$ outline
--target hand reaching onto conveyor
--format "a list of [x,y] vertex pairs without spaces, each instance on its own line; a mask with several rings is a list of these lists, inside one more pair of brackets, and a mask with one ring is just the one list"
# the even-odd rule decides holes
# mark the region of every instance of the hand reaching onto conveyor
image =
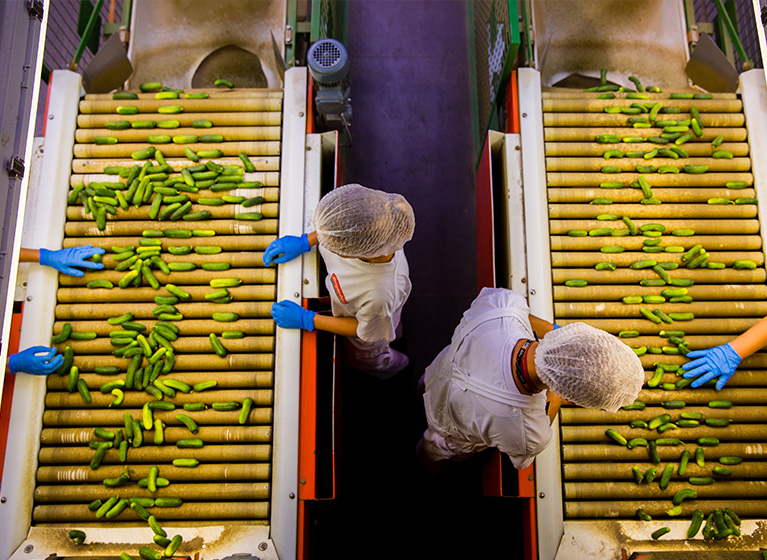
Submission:
[[688,352],[687,357],[696,359],[683,365],[682,369],[686,371],[683,378],[698,378],[690,385],[697,388],[710,380],[717,378],[716,390],[721,390],[736,370],[742,360],[741,356],[740,356],[729,343],[709,349]]
[[293,302],[286,300],[272,304],[271,314],[277,325],[283,328],[302,329],[314,331],[314,320],[315,312],[308,310]]
[[264,253],[263,258],[265,266],[271,266],[272,263],[281,264],[289,261],[312,249],[306,233],[301,236],[285,236],[278,239],[269,244]]
[[57,353],[57,349],[44,346],[34,346],[12,355],[8,358],[8,366],[10,371],[14,374],[22,372],[34,375],[47,375],[57,370],[63,364],[63,356]]
[[84,272],[75,267],[98,270],[103,268],[103,264],[94,262],[90,260],[94,255],[106,253],[103,248],[86,245],[66,249],[54,250],[49,250],[41,248],[39,251],[39,260],[40,264],[53,267],[60,272],[73,276],[80,277],[84,275]]

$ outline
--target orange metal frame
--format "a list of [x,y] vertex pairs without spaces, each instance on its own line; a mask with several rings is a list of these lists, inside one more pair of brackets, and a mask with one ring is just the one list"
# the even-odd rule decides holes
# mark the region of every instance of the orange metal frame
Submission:
[[[506,473],[512,468],[496,449],[487,451],[483,472],[483,491],[485,495],[497,497],[514,497],[522,499],[524,540],[523,547],[524,560],[536,560],[538,556],[537,545],[536,507],[535,498],[536,494],[534,464],[525,469]],[[478,289],[495,286],[495,268],[494,219],[491,148],[488,140],[483,151],[477,175],[476,198]],[[507,111],[506,128],[508,133],[519,133],[519,106],[517,80],[517,70],[511,72],[510,82],[506,90],[506,105]]]

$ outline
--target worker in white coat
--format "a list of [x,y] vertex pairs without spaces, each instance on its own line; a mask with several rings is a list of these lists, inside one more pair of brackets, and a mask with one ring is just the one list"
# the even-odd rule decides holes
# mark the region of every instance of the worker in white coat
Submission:
[[[98,270],[104,268],[102,263],[91,260],[94,256],[105,253],[103,248],[88,245],[56,250],[20,248],[19,262],[26,263],[36,263],[53,268],[62,273],[81,278],[85,273],[79,268]],[[63,356],[57,353],[57,349],[41,345],[25,349],[9,356],[7,363],[9,371],[14,374],[22,372],[34,375],[47,375],[57,370],[63,362]]]
[[269,266],[289,261],[317,246],[327,269],[326,287],[330,295],[332,316],[318,314],[287,300],[273,304],[271,314],[278,326],[284,328],[317,329],[344,336],[347,365],[383,379],[388,378],[403,370],[409,363],[407,356],[390,347],[390,343],[401,335],[401,313],[411,291],[408,264],[402,246],[413,237],[415,222],[412,208],[403,196],[352,184],[336,188],[321,199],[314,213],[315,231],[299,236],[285,236],[271,243],[264,252],[264,263]]
[[603,409],[612,412],[635,401],[644,382],[644,368],[633,350],[613,335],[583,323],[573,323],[559,328],[530,314],[525,298],[507,289],[484,288],[465,313],[448,346],[443,350],[426,370],[421,383],[428,427],[417,446],[418,456],[426,471],[435,472],[488,448],[496,448],[507,454],[517,469],[526,468],[548,444],[552,436],[551,423],[563,399],[578,406]]

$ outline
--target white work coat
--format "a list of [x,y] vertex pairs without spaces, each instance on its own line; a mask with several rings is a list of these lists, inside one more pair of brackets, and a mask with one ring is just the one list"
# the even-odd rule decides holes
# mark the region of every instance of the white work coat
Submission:
[[428,452],[434,460],[457,458],[489,448],[497,448],[508,455],[517,469],[526,468],[550,441],[552,432],[546,410],[546,391],[530,396],[521,394],[514,383],[512,368],[512,351],[519,339],[535,339],[529,320],[529,309],[523,297],[510,290],[484,288],[465,313],[449,344],[426,370],[424,402],[429,428],[424,435]]

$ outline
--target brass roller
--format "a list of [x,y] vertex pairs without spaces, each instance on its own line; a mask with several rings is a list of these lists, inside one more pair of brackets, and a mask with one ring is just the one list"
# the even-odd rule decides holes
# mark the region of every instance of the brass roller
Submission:
[[[669,166],[677,168],[682,174],[685,165],[708,165],[708,172],[748,172],[751,168],[750,157],[736,157],[732,159],[717,159],[709,157],[691,157],[680,160],[675,160],[664,158],[641,159],[623,158],[606,160],[600,157],[546,157],[546,169],[550,172],[599,172],[603,167],[608,166],[618,167],[624,172],[632,172],[640,165]],[[648,178],[648,182],[652,183],[652,179]]]
[[179,114],[233,112],[270,111],[282,111],[282,98],[253,97],[249,98],[184,99],[166,100],[149,99],[129,100],[80,100],[79,109],[80,114],[107,113],[115,120],[122,120],[123,115],[118,114],[116,110],[118,106],[135,106],[141,115],[152,114],[170,120],[176,117],[172,114],[158,113],[158,109],[165,106],[180,105],[184,111]]
[[[625,462],[636,461],[649,462],[647,450],[643,448],[635,448],[630,450],[626,447],[618,445],[580,444],[575,445],[565,444],[561,446],[563,462],[574,462],[589,461],[604,462],[605,457],[609,456],[610,460]],[[760,444],[740,443],[721,443],[717,446],[704,448],[706,461],[715,461],[724,456],[737,456],[749,461],[754,460],[764,460],[767,456],[767,448]],[[662,463],[678,462],[683,446],[658,446],[657,449]]]
[[[200,438],[207,444],[234,443],[263,443],[271,441],[272,433],[272,426],[200,426],[197,432],[193,434],[185,427],[174,427],[169,425],[163,431],[165,444],[174,445],[180,440],[192,437]],[[41,444],[48,445],[69,445],[105,441],[93,435],[93,430],[89,428],[44,428],[41,433]],[[177,414],[187,414],[182,409]],[[176,426],[181,426],[180,422],[176,421]]]
[[[638,485],[632,482],[577,482],[565,484],[565,500],[623,500],[641,498],[650,500],[655,499],[669,501],[669,497],[683,488],[690,488],[686,481],[686,477],[679,477],[672,475],[672,481],[666,490],[661,490],[657,484],[646,484]],[[767,496],[767,486],[757,481],[731,481],[718,479],[715,484],[693,488],[699,493],[696,501],[714,498],[763,498]],[[682,478],[685,482],[674,482]],[[737,506],[733,504],[734,509],[739,511]],[[694,506],[691,511],[698,508]]]
[[[641,137],[646,139],[652,137],[660,137],[664,130],[658,128],[628,128],[624,126],[616,126],[612,127],[597,127],[545,128],[544,133],[544,141],[549,142],[594,142],[598,135],[613,135],[621,138],[630,137]],[[712,153],[710,143],[720,135],[728,142],[745,142],[747,134],[744,128],[712,128],[706,127],[702,132],[701,136],[687,142],[681,146],[685,149],[690,145],[697,143],[703,143],[708,149],[708,154]],[[605,151],[609,149],[618,149],[622,151],[649,151],[655,148],[675,145],[671,142],[662,145],[647,141],[645,142],[623,142],[611,144],[599,144]]]
[[[680,268],[667,271],[670,277],[674,278],[681,269],[686,268],[684,263],[679,263],[679,253],[645,253],[643,258],[636,258],[636,253],[607,253],[587,252],[567,253],[562,250],[552,254],[552,266],[570,268],[593,268],[597,263],[610,262],[618,266],[616,270],[603,272],[602,282],[620,283],[623,274],[634,270],[627,267],[636,261],[648,260],[663,263],[670,263],[681,264]],[[730,266],[739,259],[750,259],[761,265],[764,258],[763,252],[753,252],[715,251],[708,248],[711,262],[715,261]],[[643,270],[652,271],[651,267]]]
[[[117,139],[118,144],[135,143],[149,143],[148,136],[156,136],[165,135],[169,136],[182,135],[201,136],[207,134],[214,134],[223,136],[225,142],[240,141],[279,141],[281,137],[281,126],[261,126],[257,127],[241,126],[217,126],[213,128],[206,129],[196,128],[178,128],[174,129],[152,128],[131,128],[124,130],[111,130],[104,128],[78,129],[75,134],[75,142],[80,143],[92,143],[97,137],[112,137]],[[163,150],[162,144],[154,144],[158,149]]]
[[[220,112],[216,113],[204,111],[200,113],[156,114],[149,117],[145,114],[127,115],[120,115],[115,113],[89,114],[78,114],[77,119],[77,127],[82,128],[104,128],[107,122],[124,121],[132,122],[150,120],[161,121],[174,120],[179,122],[181,126],[190,127],[195,120],[209,120],[216,126],[280,126],[282,121],[282,111],[266,111]],[[172,131],[173,129],[159,129]],[[209,129],[196,129],[200,130],[211,130]]]
[[[264,266],[262,252],[221,252],[217,254],[197,254],[194,250],[186,255],[175,255],[168,253],[162,253],[161,258],[167,263],[191,262],[201,267],[204,263],[227,263],[235,268],[251,268]],[[113,259],[113,255],[106,253],[102,259],[105,270],[115,269],[119,263]],[[151,299],[156,295],[148,292],[143,294],[145,299]],[[139,288],[132,288],[131,292],[138,289]]]
[[[264,203],[247,208],[243,207],[238,204],[226,204],[219,206],[196,205],[191,208],[190,212],[205,210],[211,213],[209,220],[235,219],[236,214],[244,212],[260,212],[264,218],[279,218],[279,203]],[[143,205],[137,208],[132,206],[126,211],[121,212],[120,220],[150,220],[150,205]],[[91,213],[86,213],[82,205],[72,205],[67,208],[66,215],[67,219],[73,222],[82,221],[93,221]],[[157,227],[164,225],[169,228],[173,227],[174,222],[164,221],[155,223]],[[232,195],[228,191],[225,195]]]
[[[43,420],[44,426],[62,426],[66,427],[79,426],[96,426],[107,427],[112,426],[118,428],[124,425],[123,417],[125,410],[104,408],[100,409],[93,408],[72,410],[66,409],[45,410]],[[237,425],[240,411],[216,411],[210,408],[204,411],[193,412],[194,419],[200,424],[209,425]],[[252,424],[271,424],[273,415],[273,409],[268,407],[257,407],[251,410],[248,420]],[[172,411],[154,410],[154,417],[160,419],[167,424],[175,421],[175,416],[180,413],[181,409]],[[138,420],[141,414],[141,409],[129,411]],[[190,415],[189,411],[183,413]]]
[[[764,269],[746,270],[724,269],[689,269],[683,267],[668,272],[672,278],[683,279],[693,279],[695,283],[725,284],[744,283],[753,283],[764,282]],[[605,271],[598,271],[592,268],[582,268],[574,269],[554,268],[552,272],[552,279],[554,284],[562,284],[569,279],[581,279],[597,284],[606,280]],[[659,278],[655,271],[644,269],[639,270],[627,269],[621,269],[610,272],[609,280],[610,284],[627,284],[634,283],[638,285],[641,279],[655,279]],[[646,256],[638,256],[636,260],[651,257]]]
[[[271,459],[272,446],[268,444],[208,445],[201,448],[178,448],[174,446],[155,446],[152,442],[152,432],[144,430],[145,444],[138,448],[130,447],[129,453],[132,463],[145,463],[154,464],[166,462],[171,463],[174,458],[197,458],[201,463],[216,462],[236,462],[251,461],[256,462],[267,461]],[[59,464],[66,465],[89,464],[94,451],[87,446],[71,447],[41,447],[39,454],[39,463],[48,465]],[[103,464],[120,464],[119,457],[117,449],[109,449],[104,457]]]
[[[594,426],[562,426],[561,436],[564,443],[590,443],[597,442],[609,445],[615,445],[605,433],[605,429],[612,429],[628,440],[635,437],[643,437],[649,439],[655,439],[665,437],[676,438],[690,445],[694,445],[698,437],[716,437],[729,442],[736,441],[758,441],[763,440],[767,430],[762,424],[740,424],[725,428],[710,427],[703,424],[696,427],[680,428],[667,430],[660,434],[655,430],[634,429],[627,426],[610,425]],[[678,416],[679,410],[671,410],[666,412],[672,416],[672,423]]]
[[[179,93],[179,99],[184,99],[184,96],[188,94],[207,93],[209,99],[220,98],[225,98],[229,99],[246,97],[271,98],[283,98],[283,92],[281,89],[239,88],[220,90],[222,89],[191,88]],[[113,100],[113,93],[88,93],[83,98],[87,100]],[[156,99],[156,92],[143,92],[135,90],[129,91],[136,94],[139,99]],[[125,102],[130,100],[119,100]],[[166,100],[165,101],[170,102],[173,100]]]
[[[582,502],[566,501],[564,505],[565,517],[591,519],[620,518],[636,519],[636,509],[641,506],[649,514],[655,518],[662,519],[668,518],[665,513],[671,506],[671,502],[667,500],[646,503],[634,501],[619,501],[613,500],[602,502]],[[686,501],[682,503],[682,519],[689,519],[696,508],[706,512],[712,512],[716,509],[731,508],[735,506],[738,515],[743,518],[753,518],[764,519],[767,514],[767,502],[761,499],[753,500],[740,499],[735,505],[731,500],[726,499],[722,500],[702,500]]]
[[[280,179],[279,169],[274,170],[259,170],[252,172],[245,173],[243,176],[245,181],[256,181],[269,188],[276,189],[270,192],[278,194],[279,181]],[[70,175],[70,186],[73,187],[81,183],[86,184],[93,182],[104,183],[121,182],[125,185],[124,181],[117,181],[114,176],[100,174],[89,174],[85,175]],[[196,198],[220,196],[223,194],[232,194],[237,193],[248,196],[260,196],[260,191],[263,187],[255,188],[242,188],[232,189],[222,193],[216,194],[211,192],[207,192],[203,189],[203,193],[178,193],[189,196],[189,198],[196,201]],[[180,177],[180,175],[172,172],[169,177]],[[221,182],[225,182],[225,176],[219,176]],[[80,205],[80,201],[76,201],[74,205]],[[116,165],[120,165],[120,159]],[[275,197],[273,201],[279,200]]]
[[[724,285],[696,285],[686,288],[688,294],[695,300],[736,300],[767,299],[767,286],[760,284],[726,284]],[[620,301],[622,297],[627,295],[625,286],[619,285],[598,285],[575,288],[559,285],[554,287],[554,301]],[[660,291],[658,287],[633,286],[630,294],[636,296],[659,295]]]
[[[753,175],[749,173],[724,173],[709,172],[700,174],[681,173],[677,174],[669,173],[661,174],[657,173],[643,174],[653,187],[679,187],[684,188],[707,187],[725,187],[727,182],[743,182],[749,185],[753,185]],[[548,172],[547,177],[547,186],[552,187],[596,187],[605,182],[621,182],[624,186],[629,187],[631,183],[637,180],[638,173],[624,173]],[[609,192],[614,189],[604,189],[604,192]]]
[[[257,370],[272,369],[274,365],[274,355],[270,354],[229,354],[225,358],[221,358],[214,354],[207,354],[177,355],[173,371],[222,371],[246,369],[253,369]],[[77,365],[84,371],[94,371],[94,367],[114,365],[114,357],[108,356],[78,356]],[[100,406],[107,406],[113,397],[109,394],[105,400],[98,400],[102,396],[94,393],[93,397],[94,405],[98,402]],[[236,329],[236,323],[229,323],[232,329]],[[177,398],[183,398],[182,395],[177,394]]]
[[[211,280],[223,277],[221,271],[207,271],[199,269],[188,271],[172,271],[170,275],[166,275],[157,269],[152,271],[162,285],[170,283],[179,286],[198,284],[209,284]],[[276,272],[274,267],[249,269],[231,268],[226,271],[226,277],[233,278],[239,278],[244,284],[274,284],[276,280]],[[94,272],[86,272],[83,277],[60,276],[60,286],[85,286],[89,281],[99,279],[111,281],[116,286],[125,273],[112,270]],[[161,289],[156,292],[156,295],[170,295]],[[119,286],[112,289],[120,290]],[[134,288],[125,288],[129,291]],[[115,316],[123,314],[118,312]]]
[[[673,235],[673,231],[692,229],[697,236],[711,235],[720,236],[724,234],[734,235],[754,235],[759,233],[759,221],[754,219],[740,220],[736,222],[731,220],[716,220],[692,219],[688,220],[676,219],[664,219],[662,224],[666,227],[664,237],[668,236],[668,240],[674,242],[668,244],[685,245],[691,242],[691,237]],[[551,220],[549,224],[551,235],[564,235],[571,230],[589,230],[605,227],[603,222],[599,220]],[[638,228],[644,225],[659,222],[652,218],[636,218],[630,217]],[[616,245],[631,239],[630,237],[618,239],[612,239],[608,237],[599,237],[608,245]],[[702,238],[699,242],[705,244],[706,239]]]
[[[259,188],[242,188],[234,189],[219,193],[209,193],[204,191],[195,193],[179,193],[187,196],[193,203],[197,203],[200,198],[216,198],[225,195],[231,195],[244,196],[247,198],[260,197],[264,198],[265,202],[274,203],[279,202],[279,197],[280,189],[277,187],[261,187]],[[82,175],[78,176],[72,175],[71,185],[81,184],[85,178],[88,183],[92,181],[100,182],[104,181],[105,175]],[[70,207],[75,207],[82,206],[79,200]],[[127,215],[123,212],[120,212],[121,217]],[[261,179],[265,179],[263,173]],[[250,175],[259,175],[257,174],[247,174]],[[277,175],[276,180],[280,179]],[[270,176],[269,181],[273,180]]]
[[[610,413],[600,410],[575,407],[564,407],[560,409],[560,420],[562,424],[596,424],[619,423],[628,425],[631,420],[643,420],[648,421],[657,416],[670,412],[662,407],[649,405],[643,410],[620,410],[615,413]],[[705,418],[730,418],[733,422],[742,423],[762,423],[767,421],[767,410],[762,406],[751,406],[739,404],[731,409],[724,409],[710,408],[706,406],[698,406],[688,405],[684,410],[703,413]],[[676,397],[676,392],[665,392],[665,400],[683,400]],[[730,380],[727,387],[741,374],[740,369],[737,375]],[[681,411],[677,410],[672,417]]]
[[[640,189],[617,189],[607,192],[600,188],[583,188],[573,187],[569,188],[547,188],[548,202],[553,203],[590,203],[597,198],[608,198],[613,204],[592,204],[596,208],[609,212],[615,203],[631,203],[638,204],[645,197]],[[757,192],[753,189],[729,189],[701,187],[687,190],[675,188],[653,188],[653,195],[661,200],[672,200],[676,203],[688,203],[692,202],[705,203],[711,198],[716,197],[728,198],[734,201],[738,198],[747,197],[755,197]]]
[[[235,330],[244,332],[247,336],[258,335],[273,335],[275,331],[275,322],[271,319],[241,319],[236,322],[236,328],[226,323],[211,320],[202,320],[188,319],[183,322],[183,336],[197,336],[208,335],[212,332],[218,333]],[[120,327],[110,325],[103,321],[89,321],[70,321],[73,330],[81,332],[95,332],[101,336],[108,336],[109,332]],[[133,321],[143,324],[147,327],[146,332],[151,332],[156,320],[143,320]],[[64,322],[55,322],[54,327],[54,332],[60,332]]]
[[[730,250],[753,251],[761,249],[761,236],[755,235],[734,235],[730,232],[717,235],[697,235],[682,237],[672,236],[668,229],[661,239],[660,247],[681,246],[688,249],[698,244],[703,245],[707,251],[723,251]],[[629,251],[641,251],[644,246],[645,237],[640,235],[636,236],[626,236],[616,239],[610,236],[600,237],[571,237],[567,235],[553,235],[550,240],[551,252],[564,251],[599,251],[602,246],[619,244]],[[641,253],[660,261],[679,259],[681,254],[664,252],[662,253]],[[616,262],[612,260],[627,253],[601,253],[607,262]],[[630,258],[635,255],[630,255],[623,258]]]
[[[116,166],[129,168],[139,163],[132,160],[118,159],[101,159],[97,160],[83,159],[74,159],[72,163],[72,174],[70,178],[70,185],[75,185],[84,181],[80,177],[87,175],[97,175],[103,178],[98,180],[114,180],[115,176],[102,174],[105,167]],[[249,158],[256,171],[280,171],[280,158],[276,156],[250,156]],[[165,162],[178,172],[185,167],[189,167],[199,164],[187,159],[175,159],[167,157]],[[221,165],[233,165],[242,166],[242,161],[237,157],[222,157],[211,160]]]
[[[225,305],[218,305],[207,302],[191,303],[179,303],[174,306],[184,317],[193,318],[210,318],[212,313],[219,311],[234,312],[244,318],[261,318],[270,316],[271,302],[240,302],[234,301]],[[125,312],[125,305],[108,303],[83,303],[81,304],[60,304],[56,306],[56,316],[58,320],[79,319],[105,319],[118,316]],[[137,302],[131,306],[131,311],[137,319],[154,317],[152,312],[157,306],[153,303],[141,303]]]
[[[217,234],[230,235],[234,234],[251,235],[278,234],[278,221],[273,219],[264,219],[256,221],[226,220],[202,221],[184,221],[174,222],[174,229],[185,229],[190,231],[199,230],[212,230]],[[101,237],[124,236],[141,236],[144,230],[157,229],[158,221],[125,221],[107,220],[106,226],[103,231],[97,228],[95,222],[66,222],[65,227],[65,236],[70,237]]]
[[[688,348],[694,350],[710,348],[716,346],[732,341],[733,337],[726,335],[685,335],[684,340],[689,343]],[[643,346],[654,346],[659,348],[662,346],[675,346],[663,340],[659,340],[658,337],[642,336],[628,339],[623,339],[631,348],[640,348]]]
[[[550,157],[583,157],[590,156],[603,158],[607,165],[616,160],[612,158],[605,160],[603,156],[606,151],[616,149],[626,153],[632,151],[650,151],[650,148],[640,150],[632,148],[632,144],[622,143],[600,144],[595,142],[593,138],[589,141],[577,142],[573,141],[559,142],[552,141],[545,144],[545,156]],[[710,144],[687,142],[683,147],[690,157],[708,157],[713,153]],[[748,144],[744,142],[723,142],[718,149],[729,151],[735,156],[747,156],[749,152]],[[681,165],[687,161],[681,157],[676,160],[667,160]],[[646,160],[634,158],[635,165],[640,164]],[[655,147],[665,147],[656,144]]]
[[[677,322],[676,326],[683,326],[683,328],[672,330],[682,330],[689,334],[707,334],[712,332],[739,335],[758,322],[759,318],[717,318],[708,320],[698,319],[682,322]],[[643,318],[629,319],[590,319],[582,321],[592,326],[616,334],[624,330],[635,330],[643,334],[657,333],[661,330],[669,330],[667,323],[657,324]],[[557,324],[561,326],[574,322],[580,322],[576,320],[557,319]],[[659,361],[674,358],[672,355],[667,357],[652,355],[646,359],[655,358]]]
[[[163,508],[154,508],[152,513],[160,522],[164,519],[181,520],[208,520],[213,521],[235,519],[267,519],[269,515],[269,501],[257,502],[233,501],[231,502],[185,503],[176,508],[164,508],[172,511],[159,511]],[[76,523],[80,526],[84,522],[94,522],[95,514],[81,503],[70,505],[39,505],[34,507],[32,514],[33,521],[37,524],[44,523],[66,523],[70,525]],[[133,521],[138,518],[129,507],[112,519],[108,520],[110,527],[116,521]],[[163,492],[169,496],[172,492]],[[140,524],[145,527],[147,523]]]
[[[642,401],[649,405],[660,405],[663,401],[672,400],[683,400],[690,406],[700,406],[707,409],[707,415],[712,415],[718,410],[728,410],[707,407],[708,402],[721,400],[733,402],[737,406],[758,405],[764,403],[767,398],[767,389],[756,387],[732,387],[726,386],[718,391],[711,387],[692,389],[688,387],[672,391],[666,391],[654,389],[642,389],[637,399]],[[757,353],[743,361],[744,367],[751,368],[757,367],[764,368],[767,364],[767,356],[763,353]],[[728,413],[717,417],[729,417]]]
[[[217,235],[212,238],[205,237],[177,238],[160,238],[162,251],[167,252],[168,247],[208,245],[218,245],[225,251],[255,251],[262,252],[270,243],[276,239],[277,235],[255,235],[251,236],[231,235]],[[86,238],[68,237],[63,240],[63,248],[89,244],[95,247],[100,247],[109,252],[113,247],[138,246],[142,237],[140,231],[135,237],[108,237]]]
[[[218,372],[173,372],[166,375],[162,379],[175,379],[192,385],[216,378],[218,389],[232,389],[245,387],[261,389],[260,388],[273,388],[273,373],[269,371],[235,371],[229,372],[224,376],[220,376]],[[100,387],[105,383],[122,378],[124,371],[116,375],[96,374],[80,371],[80,377],[86,381],[89,387]],[[51,375],[46,378],[48,389],[54,391],[66,390],[68,376]],[[125,361],[120,363],[123,370],[127,369],[129,359],[121,359]],[[173,424],[173,420],[167,423]]]
[[[650,219],[659,220],[681,216],[689,216],[691,220],[700,219],[744,219],[755,218],[757,214],[757,205],[735,205],[687,204],[671,202],[667,202],[659,205],[613,204],[608,208],[587,204],[549,204],[549,219],[577,219],[592,220],[600,223],[602,227],[611,227],[619,229],[625,229],[625,225],[620,216],[629,216],[633,219]],[[619,220],[593,220],[599,215],[604,213],[614,214],[619,216]]]
[[[277,141],[241,141],[237,142],[203,143],[174,144],[174,143],[153,145],[164,153],[172,157],[183,156],[187,148],[195,152],[213,150],[220,150],[225,156],[236,156],[241,152],[254,155],[274,156],[280,154],[281,143]],[[76,144],[73,150],[74,158],[130,158],[132,153],[154,146],[148,143],[127,143],[125,144],[99,145],[91,144]]]
[[[95,290],[87,288],[61,288],[57,291],[58,301],[62,303],[75,303],[87,300],[98,302],[143,301],[152,300],[159,293],[150,287],[134,287],[129,290],[99,289]],[[245,301],[254,300],[275,300],[276,288],[274,284],[256,285],[247,284],[231,288],[227,288],[235,300]],[[194,300],[205,302],[205,294],[212,292],[212,288],[205,286],[188,286],[182,289],[190,294]]]
[[[212,481],[235,480],[267,480],[270,475],[270,465],[263,463],[231,463],[229,464],[201,464],[194,468],[176,467],[172,465],[163,465],[162,470],[164,477],[174,481]],[[37,471],[36,476],[38,483],[46,484],[57,483],[87,482],[100,484],[105,478],[116,478],[124,472],[124,465],[102,465],[96,471],[87,466],[68,466],[40,467]],[[148,476],[149,465],[130,465],[134,471],[133,479],[139,479]]]
[[[182,497],[184,502],[220,501],[229,500],[264,500],[269,498],[269,484],[264,482],[252,483],[232,482],[210,483],[179,483],[173,482],[168,488],[172,488],[174,497]],[[93,485],[63,486],[37,486],[35,493],[35,501],[39,503],[72,502],[90,501],[104,497],[105,489],[104,485]],[[122,498],[135,497],[149,498],[170,496],[170,489],[161,493],[152,493],[145,489],[141,489],[132,484],[115,488],[109,488],[109,496],[115,495]],[[153,514],[160,508],[155,507],[150,509]]]
[[[196,212],[201,210],[205,210],[209,211],[211,215],[209,219],[213,220],[226,219],[234,219],[236,214],[244,212],[258,212],[262,214],[264,218],[279,218],[279,204],[275,203],[263,203],[246,209],[238,204],[226,204],[222,206],[207,206],[199,205],[193,206],[190,212]],[[150,205],[143,205],[137,208],[132,206],[126,211],[121,211],[120,220],[150,220]],[[83,206],[76,206],[72,205],[67,208],[66,214],[67,220],[77,221],[84,220],[92,221],[93,218],[90,213],[86,214],[84,210]],[[172,227],[173,222],[160,222],[156,224],[166,224]]]
[[[542,88],[542,98],[569,98],[596,99],[604,92],[590,92],[569,88],[565,88],[551,86]],[[630,101],[649,102],[654,102],[658,101],[662,102],[670,100],[669,95],[672,93],[689,93],[696,94],[700,91],[689,88],[668,88],[660,92],[644,92],[649,99],[645,100],[632,100]],[[717,99],[737,99],[737,94],[731,93],[718,92],[712,95]],[[616,96],[621,99],[630,92],[618,92]]]
[[[242,339],[221,339],[220,341],[227,351],[235,353],[252,352],[263,353],[275,351],[274,337],[256,337],[250,336]],[[111,344],[109,336],[87,341],[77,341],[69,340],[55,346],[61,351],[67,346],[71,347],[76,356],[84,354],[111,354],[116,347]],[[211,350],[209,336],[200,337],[182,336],[172,343],[176,353],[203,353]]]
[[[611,99],[607,100],[591,99],[580,97],[572,98],[544,98],[542,102],[543,112],[564,112],[587,113],[591,112],[604,113],[605,107],[630,107],[631,103],[638,102],[643,103],[658,102],[667,107],[676,107],[687,113],[691,107],[697,108],[700,113],[724,113],[728,112],[737,113],[742,112],[742,102],[737,98],[731,99],[717,98],[708,100],[694,99],[667,99],[660,98],[651,100]],[[675,118],[675,114],[658,113],[658,119],[669,118]],[[618,119],[623,119],[625,115],[613,114]]]
[[[177,391],[173,401],[179,410],[175,412],[178,414],[184,403],[202,402],[210,406],[213,402],[240,402],[246,397],[250,397],[254,402],[254,406],[271,406],[273,398],[273,391],[269,389],[213,389],[200,393],[193,393],[187,394]],[[50,408],[63,408],[108,407],[114,398],[111,394],[101,394],[95,386],[91,391],[92,403],[86,406],[79,393],[59,392],[49,392],[46,396],[45,403]],[[123,407],[132,407],[139,408],[148,402],[152,402],[155,398],[143,391],[129,391],[125,392]],[[205,356],[190,356],[193,360],[204,361]],[[92,357],[85,356],[82,360],[86,361]],[[177,356],[177,361],[183,356]],[[214,354],[213,358],[219,359]]]
[[[637,463],[617,463],[601,462],[599,463],[566,463],[562,465],[563,478],[568,481],[579,480],[633,480],[632,466],[639,466]],[[767,475],[767,463],[757,462],[748,462],[737,466],[737,478],[752,479],[764,479]],[[687,465],[686,477],[705,477],[711,474],[711,465],[700,469],[692,459]],[[678,483],[673,483],[662,495],[667,499],[678,485],[680,490],[685,486]],[[643,472],[650,468],[650,464],[646,463],[640,467]],[[646,488],[651,487],[658,488],[656,484],[642,486]],[[679,475],[674,470],[674,475],[678,481]],[[705,488],[710,490],[714,485]]]
[[[606,113],[550,113],[543,114],[543,121],[544,127],[614,127],[616,123],[615,115]],[[741,113],[708,113],[703,120],[704,127],[742,127],[745,123],[745,116]],[[690,119],[689,113],[680,113],[675,115],[663,115],[669,119],[659,117],[657,120],[681,120]],[[625,115],[627,130],[643,130],[631,128],[631,124],[627,122],[630,116],[644,116],[640,115]]]
[[[671,303],[627,305],[622,303],[605,302],[597,306],[590,302],[563,302],[554,304],[554,312],[556,317],[567,318],[600,318],[633,317],[640,316],[639,308],[659,309],[665,313],[694,313],[696,318],[713,317],[764,317],[767,313],[767,302],[763,301],[738,302],[732,301],[723,302],[719,301],[694,301],[690,303]],[[687,321],[673,321],[672,325],[681,326]],[[667,329],[672,330],[671,325]]]

